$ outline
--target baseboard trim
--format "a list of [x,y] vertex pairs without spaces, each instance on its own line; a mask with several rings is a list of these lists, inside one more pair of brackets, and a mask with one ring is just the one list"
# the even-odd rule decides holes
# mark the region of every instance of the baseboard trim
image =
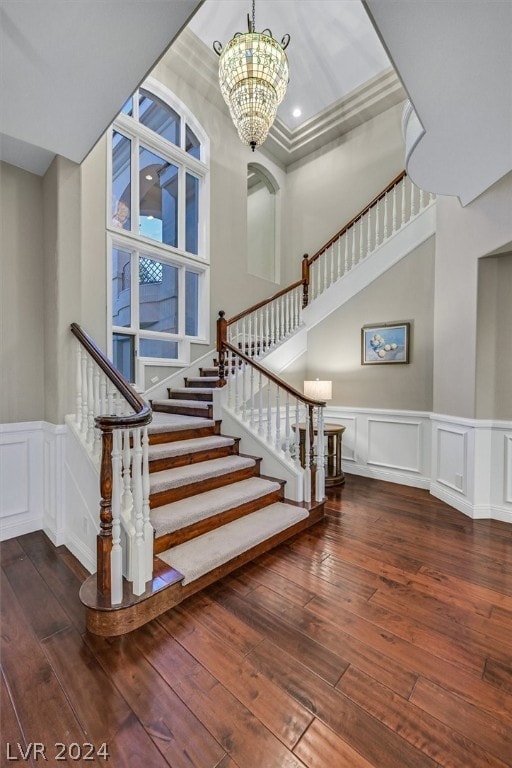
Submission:
[[345,474],[352,474],[393,483],[414,487],[426,489],[430,489],[430,478],[420,476],[416,474],[412,475],[394,471],[388,471],[374,468],[367,465],[360,465],[350,460],[344,459],[343,464]]

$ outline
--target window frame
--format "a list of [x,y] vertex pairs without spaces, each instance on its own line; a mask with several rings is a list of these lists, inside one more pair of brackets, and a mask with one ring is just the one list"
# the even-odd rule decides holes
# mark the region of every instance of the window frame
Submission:
[[[107,134],[107,201],[106,210],[107,292],[107,351],[111,358],[113,353],[113,337],[116,333],[134,336],[136,384],[143,384],[145,366],[182,367],[190,362],[190,344],[210,344],[209,311],[210,278],[209,247],[209,140],[204,130],[186,106],[168,88],[152,78],[148,78],[132,95],[132,117],[121,111],[112,124]],[[139,147],[144,147],[169,162],[178,166],[178,248],[152,239],[138,232],[140,212],[139,205]],[[152,259],[178,268],[178,334],[140,329],[139,304],[139,257]],[[187,126],[191,129],[200,143],[200,160],[138,122],[138,96],[140,88],[164,102],[180,116],[180,142],[185,147]],[[112,139],[114,131],[131,140],[130,154],[131,168],[130,231],[112,225]],[[115,248],[131,253],[131,311],[129,328],[114,325],[112,280],[113,252]],[[197,239],[198,255],[186,251],[186,178],[188,173],[198,179],[198,202],[199,210]],[[197,336],[186,335],[186,271],[198,274],[198,299]],[[140,338],[178,341],[178,357],[174,359],[139,356]]]

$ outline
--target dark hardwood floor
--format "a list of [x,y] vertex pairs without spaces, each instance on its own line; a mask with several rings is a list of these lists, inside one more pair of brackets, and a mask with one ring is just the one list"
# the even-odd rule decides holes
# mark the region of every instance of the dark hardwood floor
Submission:
[[[327,519],[133,633],[113,640],[87,635],[77,589],[87,574],[65,548],[54,548],[41,532],[28,535],[1,544],[1,687],[2,747],[1,766],[42,764],[41,749],[45,751],[45,765],[62,765],[55,757],[60,750],[69,764],[102,765],[104,756],[91,754],[106,742],[111,766],[198,768],[433,768],[439,766],[474,768],[512,766],[512,526],[494,521],[472,521],[423,491],[348,475],[342,490],[330,488]],[[20,749],[30,756],[23,762]]]

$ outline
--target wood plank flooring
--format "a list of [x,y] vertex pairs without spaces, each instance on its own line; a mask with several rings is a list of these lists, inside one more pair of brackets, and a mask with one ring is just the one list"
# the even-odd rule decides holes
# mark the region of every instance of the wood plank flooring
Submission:
[[[129,635],[109,640],[87,634],[77,589],[87,574],[64,547],[55,548],[40,531],[1,544],[1,694],[2,738],[0,765],[37,765],[43,761],[30,744],[44,744],[46,765],[106,763],[100,754],[86,761],[88,742],[98,749],[106,742],[110,756],[107,765],[122,768],[427,768],[503,768],[512,766],[512,526],[494,521],[472,521],[423,491],[348,475],[344,488],[328,490],[327,519]],[[58,741],[68,746],[66,762],[56,760]],[[22,762],[20,748],[30,756]]]

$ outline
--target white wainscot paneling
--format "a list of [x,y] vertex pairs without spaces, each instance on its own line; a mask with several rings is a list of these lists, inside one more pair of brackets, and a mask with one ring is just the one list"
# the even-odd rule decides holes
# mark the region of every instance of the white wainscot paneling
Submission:
[[505,434],[504,437],[504,501],[508,504],[512,504],[512,434]]
[[43,511],[42,499],[42,484],[41,425],[37,422],[2,425],[0,429],[0,539],[4,540],[42,528]]
[[368,464],[374,465],[388,469],[416,473],[420,473],[422,468],[421,444],[421,421],[400,421],[393,419],[386,419],[368,418]]
[[455,427],[438,425],[435,445],[437,457],[435,464],[436,470],[435,482],[463,494],[467,494],[467,455],[468,433],[466,429],[459,429]]

